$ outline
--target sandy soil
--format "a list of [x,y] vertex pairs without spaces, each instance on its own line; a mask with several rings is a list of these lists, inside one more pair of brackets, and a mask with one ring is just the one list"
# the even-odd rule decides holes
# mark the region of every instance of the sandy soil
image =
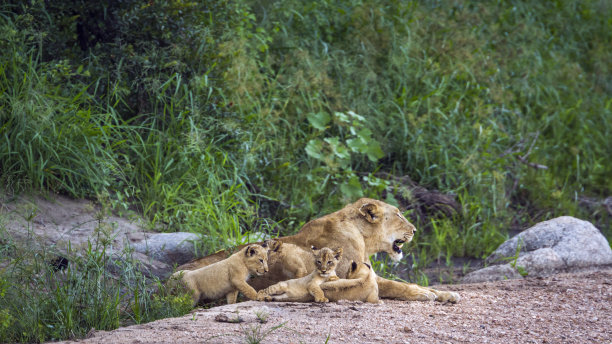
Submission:
[[[190,315],[122,328],[110,332],[92,331],[90,338],[77,341],[84,343],[252,343],[250,336],[264,343],[326,343],[385,343],[608,343],[612,343],[612,267],[598,271],[564,274],[548,277],[475,284],[444,286],[439,288],[458,291],[463,298],[458,304],[445,304],[430,302],[409,302],[386,300],[381,306],[354,302],[344,302],[323,304],[307,303],[267,303],[251,301],[207,309],[196,309]],[[224,322],[239,318],[241,323]],[[258,316],[266,320],[265,324],[259,321]]]

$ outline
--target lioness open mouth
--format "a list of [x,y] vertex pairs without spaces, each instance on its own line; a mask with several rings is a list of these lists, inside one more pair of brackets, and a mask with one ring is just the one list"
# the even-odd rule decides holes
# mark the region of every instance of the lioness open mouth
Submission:
[[394,241],[392,247],[393,251],[399,254],[400,253],[402,253],[402,251],[401,249],[403,245],[405,242],[405,240],[404,240],[399,239]]

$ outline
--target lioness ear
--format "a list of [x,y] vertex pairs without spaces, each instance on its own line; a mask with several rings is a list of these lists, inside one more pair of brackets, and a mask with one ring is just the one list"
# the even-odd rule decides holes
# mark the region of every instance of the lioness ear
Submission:
[[369,268],[367,269],[371,269],[371,266],[369,264],[365,263],[364,264]]
[[351,267],[351,271],[355,271],[357,268],[357,263],[354,261],[352,261]]
[[379,223],[382,218],[382,213],[381,209],[375,204],[373,203],[366,203],[360,207],[359,212],[362,216],[364,216],[367,221],[371,223]]
[[340,260],[342,256],[343,250],[342,248],[336,248],[334,251],[334,255],[336,260]]

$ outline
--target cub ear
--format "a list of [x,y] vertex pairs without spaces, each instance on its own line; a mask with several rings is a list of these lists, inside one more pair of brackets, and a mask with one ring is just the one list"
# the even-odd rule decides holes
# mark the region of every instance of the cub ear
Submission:
[[336,248],[334,251],[334,256],[336,260],[340,260],[342,256],[343,250],[341,247],[340,248]]
[[251,257],[256,254],[256,250],[254,246],[255,245],[249,245],[245,251],[245,256],[250,257]]
[[352,261],[351,267],[351,271],[355,271],[357,268],[357,263],[354,261]]
[[264,248],[268,248],[270,251],[277,252],[280,247],[281,247],[282,243],[280,240],[276,239],[266,239],[262,245]]
[[373,223],[377,223],[381,221],[383,213],[381,209],[375,204],[373,203],[367,203],[363,205],[359,208],[359,212],[368,222]]

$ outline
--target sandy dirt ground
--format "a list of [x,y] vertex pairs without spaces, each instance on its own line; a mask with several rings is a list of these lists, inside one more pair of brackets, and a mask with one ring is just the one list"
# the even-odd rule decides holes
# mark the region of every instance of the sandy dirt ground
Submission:
[[[550,343],[612,343],[612,267],[604,270],[557,275],[546,278],[532,278],[476,284],[440,286],[440,288],[459,292],[463,298],[458,304],[445,304],[430,302],[411,302],[387,300],[381,305],[347,302],[320,304],[312,303],[246,302],[207,309],[196,309],[190,314],[183,317],[165,319],[110,331],[92,331],[89,338],[66,343],[313,343]],[[229,322],[238,319],[242,322]]]

